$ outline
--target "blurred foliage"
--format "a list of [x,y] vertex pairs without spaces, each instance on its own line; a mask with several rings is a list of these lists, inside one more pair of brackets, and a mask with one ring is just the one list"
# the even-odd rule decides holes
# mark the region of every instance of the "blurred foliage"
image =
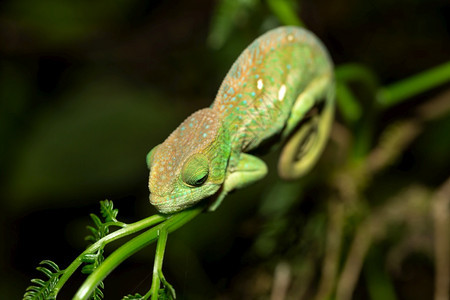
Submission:
[[139,1],[115,1],[112,4],[107,1],[97,1],[93,3],[86,1],[71,1],[45,0],[41,1],[33,0],[21,0],[17,1],[11,1],[4,5],[7,12],[7,17],[13,19],[15,24],[30,35],[37,35],[39,42],[50,46],[54,45],[78,42],[98,33],[101,29],[114,28],[114,25],[126,21],[127,12],[134,7]]
[[[342,98],[330,144],[320,163],[311,174],[292,184],[279,181],[274,171],[277,153],[266,156],[271,172],[262,182],[229,196],[217,212],[200,216],[169,237],[164,264],[165,275],[176,288],[180,299],[243,298],[306,299],[403,299],[448,299],[449,218],[450,120],[450,86],[448,82],[390,107],[379,107],[376,103],[378,90],[449,61],[450,4],[444,0],[386,1],[283,1],[280,7],[273,1],[244,0],[240,1],[141,1],[90,2],[9,0],[1,3],[0,20],[0,169],[1,225],[0,295],[6,299],[18,299],[36,273],[34,267],[44,258],[67,264],[84,246],[86,212],[94,211],[99,199],[112,198],[125,219],[137,220],[155,213],[148,203],[146,152],[160,142],[190,113],[211,103],[226,72],[242,50],[256,37],[266,30],[292,20],[296,16],[324,42],[332,56],[344,85],[338,85]],[[152,252],[142,251],[105,280],[105,299],[116,299],[115,295],[143,294],[151,284]],[[372,75],[359,75],[353,80],[343,66],[364,66]],[[67,299],[80,285],[76,280],[62,290],[61,299]]]

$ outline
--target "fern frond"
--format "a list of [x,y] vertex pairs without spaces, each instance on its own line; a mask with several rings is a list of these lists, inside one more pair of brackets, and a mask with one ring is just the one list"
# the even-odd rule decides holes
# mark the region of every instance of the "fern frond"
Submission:
[[[97,250],[98,251],[94,254],[86,254],[81,257],[82,262],[86,264],[82,267],[81,272],[88,275],[92,273],[104,260],[104,256],[103,255],[104,251],[102,248]],[[99,300],[103,299],[104,296],[102,290],[104,287],[104,283],[101,281],[94,291],[90,297],[90,299],[95,300]]]
[[[173,295],[168,289],[164,288],[165,289],[160,289],[158,293],[158,299],[156,300],[172,300],[176,299],[173,296]],[[140,295],[142,294],[137,293],[134,295],[128,295],[123,297],[122,300],[142,300],[149,299],[147,295],[145,296]]]
[[100,201],[101,208],[100,209],[101,213],[105,220],[105,222],[117,222],[117,220],[116,218],[118,213],[118,209],[114,209],[113,202],[114,201],[107,200],[103,200],[105,201]]
[[116,219],[118,214],[118,209],[114,209],[113,201],[107,200],[103,200],[105,201],[100,201],[100,209],[101,215],[105,221],[103,221],[95,214],[89,214],[94,223],[95,227],[91,226],[87,226],[87,229],[92,233],[89,235],[85,238],[89,242],[94,243],[109,234],[109,227],[114,225],[115,226],[123,227],[127,225],[121,222]]
[[90,216],[96,226],[97,227],[89,226],[85,227],[91,232],[91,235],[88,235],[85,239],[93,244],[109,233],[109,231],[108,227],[104,225],[98,217],[94,214],[90,214]]
[[175,298],[174,289],[172,292],[168,287],[164,287],[164,288],[159,290],[158,300],[174,300]]
[[102,280],[97,287],[96,287],[94,291],[90,297],[91,300],[101,300],[105,297],[104,296],[102,289],[104,289],[104,284]]
[[[107,200],[103,201],[100,201],[100,212],[103,220],[95,214],[89,214],[96,227],[87,225],[87,228],[91,234],[84,238],[93,244],[109,234],[109,227],[113,225],[124,227],[123,223],[117,221],[118,209],[114,209],[113,201]],[[82,262],[86,264],[82,268],[81,273],[89,275],[105,260],[103,254],[104,252],[103,248],[99,248],[96,253],[86,254],[81,257]],[[104,282],[100,282],[96,289],[94,291],[90,298],[94,300],[101,300],[104,296],[102,290],[104,286]]]
[[122,300],[141,300],[145,299],[144,296],[143,296],[138,293],[134,294],[136,295],[128,295],[123,297]]
[[44,273],[48,280],[45,281],[41,279],[32,279],[31,282],[35,285],[32,285],[27,288],[23,298],[23,300],[31,300],[52,299],[56,299],[52,295],[55,286],[58,282],[61,276],[64,272],[64,270],[60,270],[57,264],[49,260],[43,260],[36,269],[41,272]]

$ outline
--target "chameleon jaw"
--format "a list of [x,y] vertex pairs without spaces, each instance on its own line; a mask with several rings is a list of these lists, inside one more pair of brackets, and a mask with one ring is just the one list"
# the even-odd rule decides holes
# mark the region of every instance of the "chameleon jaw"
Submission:
[[160,213],[167,214],[173,213],[181,210],[185,208],[187,206],[185,205],[181,205],[175,201],[169,201],[167,197],[158,195],[153,193],[150,193],[149,198],[150,202]]
[[190,191],[192,192],[181,196],[175,194],[169,195],[161,196],[155,193],[150,193],[149,198],[150,202],[160,213],[167,214],[175,213],[187,208],[193,206],[204,199],[216,193],[220,189],[220,184],[208,184]]
[[172,214],[181,211],[194,205],[198,203],[201,199],[199,201],[187,202],[181,202],[181,203],[174,201],[167,201],[167,198],[152,194],[150,194],[150,202],[158,211],[159,212],[163,214]]

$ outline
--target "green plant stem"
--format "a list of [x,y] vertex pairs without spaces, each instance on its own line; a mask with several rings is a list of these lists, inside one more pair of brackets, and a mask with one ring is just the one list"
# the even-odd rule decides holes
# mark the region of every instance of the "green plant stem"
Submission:
[[363,268],[368,289],[368,293],[371,300],[397,300],[392,282],[387,273],[384,269],[383,257],[378,249],[372,249],[369,253]]
[[343,82],[338,81],[336,84],[336,96],[337,104],[342,115],[345,120],[350,123],[353,123],[361,118],[362,112],[361,106],[359,105],[358,101],[349,87]]
[[109,255],[105,260],[84,282],[75,295],[73,299],[78,300],[88,299],[89,296],[100,282],[121,263],[130,256],[155,241],[158,237],[158,232],[165,227],[169,233],[177,229],[192,219],[203,211],[204,207],[202,204],[191,209],[186,210],[168,217],[165,221],[139,235],[126,243]]
[[291,1],[285,0],[267,0],[267,4],[272,12],[279,20],[283,25],[292,25],[301,27],[305,27],[304,24],[297,15]]
[[173,298],[175,298],[175,292],[171,285],[166,281],[162,273],[162,267],[165,250],[166,245],[168,236],[167,228],[164,225],[158,233],[158,240],[156,249],[154,265],[153,270],[153,277],[151,289],[151,293],[152,299],[158,299],[158,293],[160,289],[160,285],[161,281],[166,287],[170,289]]
[[355,126],[355,134],[352,156],[352,160],[358,161],[364,158],[370,148],[373,136],[373,121],[375,120],[377,111],[374,108],[373,102],[366,101],[364,108],[353,94],[349,86],[350,83],[355,83],[362,86],[371,94],[375,94],[378,89],[378,79],[374,73],[368,68],[361,64],[352,63],[350,64],[344,64],[336,67],[335,74],[337,82],[336,93],[338,98],[337,103],[344,118]]
[[353,63],[344,64],[337,66],[335,70],[335,74],[337,81],[347,82],[345,83],[352,82],[361,83],[371,91],[375,92],[378,86],[378,80],[376,75],[368,68],[361,64]]
[[54,289],[53,295],[56,296],[65,283],[78,268],[82,263],[82,258],[87,254],[93,253],[99,249],[109,243],[126,236],[137,232],[154,225],[163,221],[168,217],[161,215],[154,215],[139,221],[132,224],[126,225],[122,228],[109,234],[103,238],[96,242],[90,246],[75,259],[64,271],[64,273],[59,280]]
[[367,156],[370,151],[374,138],[374,121],[376,117],[373,109],[369,109],[366,113],[364,117],[356,125],[354,131],[354,139],[352,147],[351,156],[352,162],[360,163],[365,160]]
[[409,98],[446,82],[450,82],[450,61],[441,65],[408,78],[384,87],[379,90],[377,94],[377,101],[380,106],[385,108],[401,102]]
[[352,63],[350,64],[344,64],[336,67],[335,71],[336,81],[336,88],[337,104],[342,115],[348,122],[353,123],[361,119],[364,113],[362,106],[351,90],[348,84],[353,83],[360,84],[370,92],[368,93],[375,93],[378,87],[378,80],[374,73],[368,68],[360,64]]

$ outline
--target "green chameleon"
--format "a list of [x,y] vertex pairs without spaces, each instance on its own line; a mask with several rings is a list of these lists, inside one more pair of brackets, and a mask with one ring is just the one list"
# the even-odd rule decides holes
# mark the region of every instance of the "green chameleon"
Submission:
[[333,119],[334,107],[334,77],[332,61],[322,43],[309,31],[296,27],[280,27],[262,35],[246,48],[233,65],[222,83],[215,100],[210,107],[199,110],[190,116],[161,144],[154,147],[147,156],[147,163],[150,170],[149,182],[150,202],[162,213],[173,213],[189,207],[206,198],[210,198],[209,211],[215,210],[230,191],[242,188],[263,178],[267,172],[267,165],[251,152],[260,148],[271,149],[280,144],[283,145],[278,165],[279,175],[285,179],[293,179],[297,178],[312,168],[325,146]]

